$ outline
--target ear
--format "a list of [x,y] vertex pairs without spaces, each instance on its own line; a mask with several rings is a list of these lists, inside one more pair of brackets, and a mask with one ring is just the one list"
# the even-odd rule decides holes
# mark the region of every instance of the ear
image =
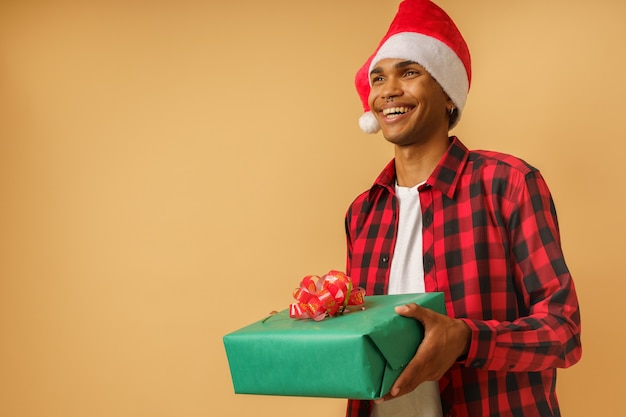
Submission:
[[448,122],[448,127],[449,129],[453,127],[456,123],[458,119],[459,115],[459,111],[457,107],[452,103],[452,106],[448,107],[447,106]]
[[452,100],[448,95],[446,95],[447,99],[446,106],[447,111],[449,112],[452,110],[450,109],[456,108],[456,106]]

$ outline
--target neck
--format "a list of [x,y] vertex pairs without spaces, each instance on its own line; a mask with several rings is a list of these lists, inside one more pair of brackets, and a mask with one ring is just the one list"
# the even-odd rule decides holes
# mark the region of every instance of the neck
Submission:
[[445,153],[449,146],[449,141],[447,136],[444,138],[440,138],[427,143],[418,144],[414,144],[410,146],[395,146],[395,164],[397,181],[399,186],[406,187],[413,187],[427,180]]

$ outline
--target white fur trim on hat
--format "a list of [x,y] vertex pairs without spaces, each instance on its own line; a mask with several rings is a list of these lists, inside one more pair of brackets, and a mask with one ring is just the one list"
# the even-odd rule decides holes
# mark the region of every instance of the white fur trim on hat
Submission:
[[452,128],[460,118],[467,99],[469,88],[469,78],[463,62],[453,50],[444,43],[437,39],[423,34],[411,32],[402,32],[392,36],[381,46],[371,62],[368,74],[372,71],[380,60],[388,58],[411,60],[423,66],[440,85],[454,103],[458,110],[458,115]]

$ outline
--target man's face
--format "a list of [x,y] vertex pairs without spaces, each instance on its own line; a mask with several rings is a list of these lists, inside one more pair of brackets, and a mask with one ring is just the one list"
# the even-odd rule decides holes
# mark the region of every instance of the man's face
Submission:
[[372,86],[369,98],[369,106],[379,123],[384,137],[389,141],[397,145],[404,146],[419,142],[424,143],[443,133],[447,138],[448,128],[448,109],[452,106],[452,102],[435,79],[420,65],[414,62],[401,59],[383,59],[377,63],[370,76]]

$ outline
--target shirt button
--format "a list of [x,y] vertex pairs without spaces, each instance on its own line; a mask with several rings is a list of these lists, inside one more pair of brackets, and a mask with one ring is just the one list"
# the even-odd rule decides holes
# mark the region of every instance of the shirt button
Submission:
[[427,273],[429,272],[434,265],[434,261],[433,257],[429,254],[428,253],[424,255],[423,262],[424,272]]
[[389,257],[385,255],[381,257],[381,262],[384,263],[388,263],[389,259]]
[[431,211],[429,210],[425,212],[423,218],[423,226],[427,227],[431,224],[433,220],[433,216]]

